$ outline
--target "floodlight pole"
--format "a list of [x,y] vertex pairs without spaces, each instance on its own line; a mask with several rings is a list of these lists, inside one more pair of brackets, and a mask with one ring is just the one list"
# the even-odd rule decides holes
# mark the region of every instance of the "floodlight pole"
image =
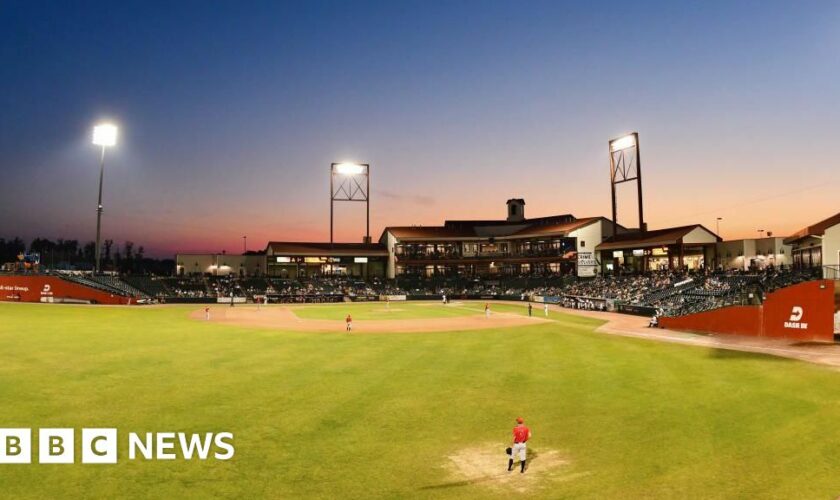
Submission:
[[640,156],[639,133],[634,132],[636,158],[638,195],[638,204],[639,226],[640,231],[644,234],[646,231],[646,227],[644,222],[643,209],[642,180],[642,172]]
[[[334,202],[339,201],[364,202],[366,205],[366,225],[365,242],[370,241],[370,164],[352,164],[353,166],[360,167],[362,170],[349,173],[346,171],[342,172],[342,167],[349,164],[332,163],[330,167],[330,244],[334,244]],[[337,192],[336,190],[335,175],[342,175],[343,177],[339,180]],[[365,185],[361,184],[358,177],[362,175],[365,177]]]
[[366,236],[365,243],[370,243],[370,176],[369,165],[367,165],[365,174],[366,178]]
[[[617,235],[617,212],[616,185],[625,182],[635,181],[637,185],[638,211],[639,217],[639,230],[642,234],[647,231],[644,222],[643,207],[642,179],[640,157],[639,135],[636,131],[623,137],[609,141],[610,167],[611,196],[612,206],[612,217],[613,235]],[[633,145],[619,148],[613,151],[613,143],[623,140],[632,136],[633,140]],[[631,147],[635,149],[634,158],[628,162],[623,152]]]
[[104,170],[105,146],[103,144],[101,154],[100,165],[99,188],[98,193],[97,216],[96,241],[95,254],[95,273],[98,274],[101,272],[101,217],[103,209],[102,200]]

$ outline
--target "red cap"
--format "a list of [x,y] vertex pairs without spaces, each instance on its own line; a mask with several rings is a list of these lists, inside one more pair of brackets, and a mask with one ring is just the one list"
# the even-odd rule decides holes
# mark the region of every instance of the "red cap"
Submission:
[[521,417],[517,417],[516,421],[519,425],[520,424],[524,423],[524,419]]

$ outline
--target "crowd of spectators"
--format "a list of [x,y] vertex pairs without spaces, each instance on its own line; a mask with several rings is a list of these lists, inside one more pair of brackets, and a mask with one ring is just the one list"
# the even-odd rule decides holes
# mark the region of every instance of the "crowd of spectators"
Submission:
[[818,270],[799,270],[769,267],[763,270],[735,271],[716,271],[704,270],[696,272],[664,270],[641,275],[599,276],[589,278],[573,279],[568,276],[514,277],[481,279],[448,277],[428,278],[414,276],[393,280],[374,279],[368,280],[343,276],[315,276],[300,280],[270,277],[202,276],[159,277],[139,276],[94,276],[77,273],[65,278],[117,293],[159,301],[210,300],[229,297],[247,301],[254,300],[276,302],[331,302],[347,300],[378,300],[380,296],[455,297],[495,297],[524,300],[538,295],[567,308],[590,310],[613,310],[625,306],[641,307],[656,311],[657,316],[687,314],[735,304],[758,304],[774,289],[819,277]]

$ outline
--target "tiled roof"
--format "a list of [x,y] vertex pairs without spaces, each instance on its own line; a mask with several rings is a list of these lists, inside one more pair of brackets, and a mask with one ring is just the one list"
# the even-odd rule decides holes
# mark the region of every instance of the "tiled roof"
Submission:
[[706,228],[699,224],[648,231],[644,233],[635,232],[619,234],[600,244],[596,248],[596,250],[602,250],[621,249],[631,247],[650,247],[670,245],[675,244],[682,238],[698,227],[708,231]]
[[840,212],[826,219],[815,224],[802,229],[793,234],[784,240],[785,243],[791,243],[810,236],[822,236],[825,232],[825,230],[835,225],[840,224]]
[[573,222],[537,226],[525,228],[512,234],[511,237],[535,236],[558,235],[565,235],[572,231],[585,226],[602,219],[607,220],[600,217],[590,217],[579,219]]

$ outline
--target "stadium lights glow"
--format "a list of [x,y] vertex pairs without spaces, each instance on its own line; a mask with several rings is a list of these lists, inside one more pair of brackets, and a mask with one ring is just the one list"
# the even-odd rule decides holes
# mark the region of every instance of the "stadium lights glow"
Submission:
[[364,165],[352,163],[340,163],[335,166],[335,170],[339,173],[345,175],[356,175],[364,173],[365,169]]
[[101,146],[100,169],[97,214],[96,244],[95,251],[95,274],[101,273],[101,217],[103,209],[102,202],[103,179],[104,173],[105,151],[107,147],[115,146],[117,141],[118,129],[115,125],[108,123],[102,123],[94,126],[93,132],[92,143],[97,146]]
[[92,141],[94,145],[105,147],[116,145],[118,129],[114,124],[105,123],[104,124],[96,125],[93,131],[93,139]]
[[613,152],[617,151],[631,148],[636,146],[636,140],[634,134],[629,134],[627,135],[610,141],[610,150]]

